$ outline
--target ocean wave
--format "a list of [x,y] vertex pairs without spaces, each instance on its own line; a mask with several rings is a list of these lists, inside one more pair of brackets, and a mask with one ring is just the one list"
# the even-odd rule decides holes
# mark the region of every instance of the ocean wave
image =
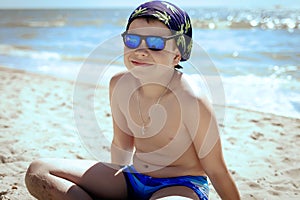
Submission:
[[249,29],[258,28],[271,30],[284,29],[291,31],[298,29],[300,29],[300,15],[298,11],[288,10],[227,10],[223,11],[217,10],[204,10],[206,11],[201,10],[192,10],[193,15],[192,18],[193,24],[195,28],[210,29]]
[[55,52],[39,51],[32,50],[34,49],[30,48],[32,47],[26,46],[8,45],[4,44],[0,44],[0,55],[3,55],[17,57],[28,57],[34,59],[53,60],[57,60],[61,59],[61,55]]
[[13,22],[8,22],[5,24],[4,25],[8,27],[30,27],[34,28],[39,27],[43,28],[48,27],[62,27],[66,25],[66,20],[62,19],[63,20],[57,20],[43,21],[39,20],[31,21],[32,20],[27,21]]
[[[100,63],[111,63],[113,59],[113,53],[102,54],[104,55],[98,54],[91,57],[90,52],[86,52],[81,54],[71,54],[67,52],[58,52],[41,50],[37,50],[27,46],[10,45],[6,44],[0,44],[0,55],[13,58],[18,60],[23,58],[29,62],[32,60],[36,60],[33,62],[37,63],[40,61],[46,65],[53,62],[58,63],[77,63],[77,65],[91,64],[96,65]],[[118,64],[123,62],[121,58],[113,61]]]
[[284,78],[288,80],[290,80],[294,78],[298,81],[300,82],[300,66],[291,65],[287,65],[281,66],[275,65],[269,68],[269,70],[273,73],[269,76],[272,78]]
[[[260,77],[256,76],[249,74],[251,75],[228,77],[222,77],[226,96],[226,101],[227,105],[255,110],[257,111],[271,113],[284,116],[296,118],[300,118],[300,94],[296,91],[298,91],[300,87],[300,83],[298,82],[271,76],[267,77]],[[290,87],[295,88],[292,90],[287,90],[286,87]]]
[[[220,85],[216,84],[219,77],[209,76],[201,76],[198,74],[190,74],[185,76],[187,76],[192,88],[199,93],[207,97],[213,105],[226,106],[230,106],[273,114],[296,118],[300,118],[300,94],[298,93],[300,86],[300,82],[293,80],[288,80],[284,78],[271,76],[266,76],[262,77],[253,75],[254,74],[231,76],[221,76],[222,84]],[[224,99],[216,98],[220,93],[224,93]]]
[[254,19],[249,21],[245,20],[239,21],[230,21],[206,20],[202,20],[196,19],[193,24],[194,28],[209,29],[250,29],[257,28],[273,30],[285,29],[291,31],[298,29],[300,29],[300,20],[296,21],[289,19],[278,21],[274,19],[270,19],[269,21],[265,21],[264,19]]
[[[230,9],[198,8],[187,9],[187,10],[191,17],[194,28],[207,29],[249,29],[258,28],[270,30],[284,29],[289,31],[300,30],[300,15],[298,10],[288,9],[283,9],[257,10]],[[0,14],[2,18],[2,23],[0,20],[0,25],[4,27],[52,27],[73,26],[77,27],[90,26],[101,26],[104,24],[108,24],[118,26],[125,26],[130,9],[117,9],[111,10],[107,9],[95,10],[91,10],[48,10],[44,11],[40,10],[36,10],[28,12],[24,11],[20,12],[15,16],[11,15],[8,11],[2,10]],[[43,13],[44,17],[40,17]]]

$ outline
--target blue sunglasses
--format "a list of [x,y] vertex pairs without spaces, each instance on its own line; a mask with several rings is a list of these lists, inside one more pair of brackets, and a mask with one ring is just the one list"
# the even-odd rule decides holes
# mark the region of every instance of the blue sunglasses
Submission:
[[123,41],[126,47],[130,48],[131,49],[135,49],[139,47],[143,39],[146,43],[147,47],[151,50],[156,51],[160,51],[164,49],[166,41],[177,37],[180,35],[174,35],[168,36],[162,37],[164,36],[147,36],[135,34],[127,33],[126,31],[120,35],[123,37]]

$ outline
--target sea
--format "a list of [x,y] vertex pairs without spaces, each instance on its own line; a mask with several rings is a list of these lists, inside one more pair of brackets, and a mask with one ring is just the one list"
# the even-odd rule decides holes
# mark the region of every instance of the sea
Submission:
[[[226,106],[230,106],[295,118],[300,118],[300,10],[289,8],[276,7],[267,9],[208,8],[185,8],[192,20],[194,46],[206,53],[206,58],[193,53],[193,63],[182,63],[184,73],[192,77],[200,77],[211,74],[217,75],[221,80]],[[85,66],[91,66],[95,71],[99,70],[103,72],[100,83],[106,87],[112,74],[125,70],[122,59],[122,52],[123,46],[120,34],[124,31],[127,19],[133,8],[106,8],[104,9],[66,9],[0,10],[0,66],[19,69],[31,72],[59,77],[76,81],[83,69],[92,69]],[[203,59],[208,59],[210,64],[202,66]]]

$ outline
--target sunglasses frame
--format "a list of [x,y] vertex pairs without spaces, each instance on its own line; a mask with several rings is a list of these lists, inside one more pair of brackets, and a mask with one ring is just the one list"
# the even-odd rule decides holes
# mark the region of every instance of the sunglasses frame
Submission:
[[[152,35],[142,35],[131,33],[129,33],[126,31],[121,34],[121,35],[123,39],[123,41],[125,46],[131,49],[137,49],[139,47],[143,40],[144,40],[148,48],[149,49],[153,51],[160,51],[164,49],[165,47],[166,41],[172,39],[173,39],[181,35],[162,36]],[[163,47],[162,49],[158,49],[149,47],[149,45],[146,39],[149,37],[152,37],[162,39],[163,41]],[[134,48],[127,46],[127,45],[125,41],[125,39],[127,35],[129,35],[138,36],[140,39],[140,41],[138,45],[136,45],[138,46]]]

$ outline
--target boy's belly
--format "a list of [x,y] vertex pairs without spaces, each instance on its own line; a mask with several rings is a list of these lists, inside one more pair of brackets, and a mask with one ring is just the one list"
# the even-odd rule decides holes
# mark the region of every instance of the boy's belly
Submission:
[[152,153],[142,153],[137,150],[133,158],[133,164],[137,170],[141,173],[154,177],[172,177],[190,175],[197,176],[201,176],[205,175],[204,171],[198,158],[193,147],[189,147],[184,153],[178,154],[171,153],[170,155],[151,152]]

